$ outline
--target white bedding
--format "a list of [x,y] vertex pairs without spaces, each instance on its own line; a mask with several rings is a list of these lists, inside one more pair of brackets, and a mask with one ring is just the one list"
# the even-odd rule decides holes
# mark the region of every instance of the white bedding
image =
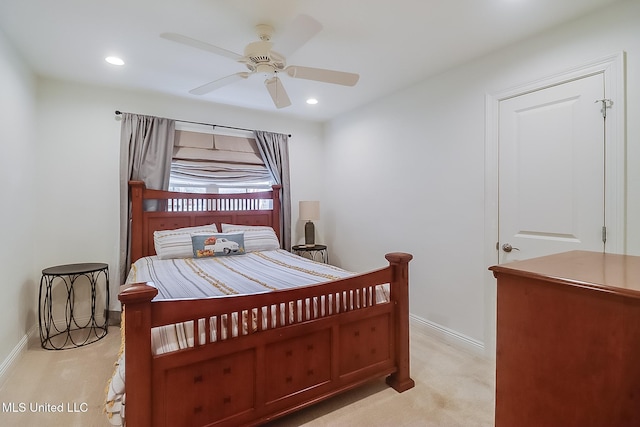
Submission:
[[[155,256],[142,258],[133,264],[126,283],[146,282],[151,281],[158,288],[158,294],[155,299],[177,299],[260,293],[278,289],[286,289],[349,277],[352,273],[330,265],[318,263],[282,250],[254,252],[241,255],[198,259],[190,258],[161,260]],[[155,355],[193,346],[193,326],[190,321],[182,324],[152,329],[152,350]],[[123,425],[124,415],[124,351],[119,359],[108,390],[106,410],[112,425]],[[389,300],[388,286],[377,286],[376,299],[380,302]],[[237,319],[234,319],[233,334],[237,334],[238,328]],[[312,307],[306,306],[306,310],[318,310],[317,300]],[[200,342],[205,342],[205,335],[200,335]],[[212,336],[210,341],[215,341],[216,337]],[[204,327],[200,327],[199,331],[205,331]],[[227,339],[223,331],[222,339]],[[216,332],[212,326],[212,335]]]

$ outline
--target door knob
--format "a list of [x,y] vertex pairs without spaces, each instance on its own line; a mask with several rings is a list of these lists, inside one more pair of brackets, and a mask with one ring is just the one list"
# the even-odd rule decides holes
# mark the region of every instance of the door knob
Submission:
[[508,243],[506,243],[502,245],[502,247],[503,251],[508,253],[512,251],[513,250],[518,250],[519,252],[519,248],[513,247]]

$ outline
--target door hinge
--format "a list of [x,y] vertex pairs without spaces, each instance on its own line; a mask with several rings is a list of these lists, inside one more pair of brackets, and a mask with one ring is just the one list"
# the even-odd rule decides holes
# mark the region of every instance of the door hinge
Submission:
[[611,108],[614,102],[610,99],[599,99],[601,100],[596,100],[595,103],[596,103],[600,102],[602,105],[601,112],[604,118],[606,119],[607,113],[607,108]]
[[607,230],[606,226],[603,226],[602,229],[602,242],[605,243],[606,243],[607,235]]

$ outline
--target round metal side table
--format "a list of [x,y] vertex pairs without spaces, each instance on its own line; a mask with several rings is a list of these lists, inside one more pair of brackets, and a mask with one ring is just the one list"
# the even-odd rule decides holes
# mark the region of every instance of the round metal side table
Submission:
[[[39,324],[41,344],[44,349],[59,350],[83,346],[96,341],[106,336],[108,331],[109,299],[109,279],[108,264],[102,263],[81,263],[55,266],[42,270],[39,294]],[[74,286],[89,286],[90,298],[90,313],[83,313],[79,315],[73,312],[76,305],[76,292],[84,291],[79,288],[74,291]],[[63,317],[61,304],[55,305],[53,299],[55,284],[63,285],[66,292],[66,303],[64,307]],[[103,316],[96,316],[97,310],[103,310]],[[99,299],[101,283],[104,291]],[[104,300],[104,306],[100,303]]]

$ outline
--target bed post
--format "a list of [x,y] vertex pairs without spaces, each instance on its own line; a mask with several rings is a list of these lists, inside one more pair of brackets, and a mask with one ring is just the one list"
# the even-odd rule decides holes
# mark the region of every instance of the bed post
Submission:
[[126,395],[126,421],[128,426],[145,427],[151,427],[152,423],[151,380],[151,301],[158,293],[156,288],[145,283],[135,283],[120,292],[118,297],[123,305],[125,334],[125,367]]
[[395,333],[395,357],[398,370],[387,378],[387,384],[394,388],[397,392],[402,392],[414,387],[415,383],[410,377],[409,321],[409,294],[408,263],[414,257],[410,254],[397,252],[385,254],[385,258],[389,261],[392,270],[391,295],[391,299],[395,305],[394,315]]
[[134,262],[143,256],[142,225],[143,227],[143,208],[144,204],[143,199],[143,194],[145,187],[144,181],[129,181],[129,191],[131,206],[131,228],[130,233],[131,237],[130,258],[132,263]]

